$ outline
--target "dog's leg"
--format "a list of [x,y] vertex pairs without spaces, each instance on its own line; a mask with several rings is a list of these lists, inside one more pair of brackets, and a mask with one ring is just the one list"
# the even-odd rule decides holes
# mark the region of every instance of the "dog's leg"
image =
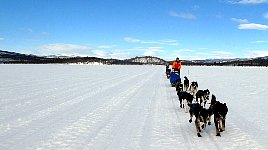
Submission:
[[223,119],[220,119],[219,122],[219,131],[221,132],[225,130],[224,128],[224,124]]
[[194,89],[193,91],[193,95],[197,102],[197,98],[198,99],[196,95],[197,91],[197,89]]
[[216,129],[216,136],[221,136],[220,133],[219,128],[219,124],[215,116],[214,117],[214,121]]
[[186,106],[185,113],[189,112],[190,108],[190,104],[191,105],[187,100],[186,104],[185,108]]
[[207,120],[204,119],[206,118],[201,117],[201,119],[203,123],[201,127],[203,128],[201,129],[205,129],[206,128]]
[[204,122],[202,126],[202,129],[206,129],[207,122]]
[[188,106],[187,102],[188,103],[186,99],[184,99],[184,108],[186,114],[187,112]]
[[211,115],[209,115],[208,124],[209,125],[211,125]]
[[[201,107],[202,105],[202,97],[198,97],[197,100],[197,101],[200,105]],[[198,100],[199,100],[199,101],[198,102]]]
[[225,131],[225,119],[222,119],[222,130]]
[[203,106],[203,99],[204,99],[202,95],[200,98],[200,105]]
[[192,122],[193,112],[191,108],[189,111],[190,116],[189,123],[191,123]]
[[197,134],[198,137],[202,137],[200,133],[201,132],[200,125],[200,119],[198,118],[196,118],[195,123]]

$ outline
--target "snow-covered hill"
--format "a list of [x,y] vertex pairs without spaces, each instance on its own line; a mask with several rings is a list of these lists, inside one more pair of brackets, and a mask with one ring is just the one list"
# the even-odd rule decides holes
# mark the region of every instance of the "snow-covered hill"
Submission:
[[144,64],[150,64],[165,65],[167,62],[166,61],[162,59],[157,57],[146,56],[142,57],[137,57],[129,59],[126,61],[133,62]]
[[268,149],[267,139],[268,139],[267,117],[268,101],[267,68],[251,67],[193,67],[183,66],[182,71],[182,76],[188,76],[191,81],[198,81],[200,89],[210,89],[211,93],[215,94],[220,101],[227,103],[229,110],[227,117],[226,128],[221,137],[216,137],[214,123],[201,133],[203,137],[197,138],[194,123],[188,123],[189,114],[180,109],[175,89],[171,86],[165,76],[165,66],[111,66],[65,65],[0,65],[0,118],[0,149],[92,149],[96,150],[107,149],[166,149],[171,150],[196,149],[205,150],[203,149],[237,150]]

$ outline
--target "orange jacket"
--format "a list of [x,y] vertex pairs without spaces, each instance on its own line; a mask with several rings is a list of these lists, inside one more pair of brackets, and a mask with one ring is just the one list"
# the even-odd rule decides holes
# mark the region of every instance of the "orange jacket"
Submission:
[[181,69],[181,61],[177,62],[178,61],[174,61],[172,65],[172,69],[179,70]]

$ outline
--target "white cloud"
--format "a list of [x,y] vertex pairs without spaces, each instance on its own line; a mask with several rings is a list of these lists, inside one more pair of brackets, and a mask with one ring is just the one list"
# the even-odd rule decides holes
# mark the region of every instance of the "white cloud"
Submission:
[[184,48],[182,49],[181,49],[169,51],[166,52],[166,55],[165,59],[168,60],[172,61],[176,59],[178,57],[182,60],[193,60],[201,58],[193,53],[195,53],[195,50]]
[[101,45],[97,46],[99,49],[108,49],[116,47],[116,45]]
[[143,55],[146,56],[156,56],[160,53],[162,53],[165,51],[161,49],[164,47],[136,47],[138,48],[134,48],[133,50],[138,51],[143,51]]
[[81,45],[71,44],[57,43],[55,44],[50,44],[42,45],[40,48],[41,51],[40,52],[41,55],[64,55],[68,56],[77,55],[82,56],[82,55],[86,56],[90,54],[91,54],[92,48],[87,46]]
[[163,40],[152,41],[154,40],[148,40],[148,41],[135,38],[129,37],[125,37],[124,39],[126,42],[133,43],[149,44],[153,44],[166,45],[171,45],[176,46],[180,44],[176,41],[178,40],[169,39]]
[[[102,45],[95,47],[90,47],[86,45],[69,44],[63,43],[57,43],[53,44],[49,44],[43,45],[38,48],[39,50],[38,55],[47,55],[76,56],[80,56],[84,57],[87,56],[92,57],[107,58],[122,59],[126,59],[142,55],[150,55],[154,56],[162,52],[161,47],[152,47],[125,49],[114,49],[115,45]],[[112,49],[107,49],[107,48],[111,48]]]
[[239,23],[238,28],[238,29],[242,29],[246,30],[244,29],[251,30],[266,30],[268,29],[268,25],[259,24],[255,23],[250,23],[247,19],[243,19],[231,18],[232,21]]
[[163,52],[163,51],[155,49],[149,49],[144,52],[144,56],[156,56],[158,53]]
[[194,50],[188,49],[179,49],[181,50],[177,50],[176,52],[182,54],[180,53],[185,53],[194,52]]
[[210,50],[207,48],[198,48],[197,50],[189,49],[180,49],[173,52],[175,53],[171,53],[169,57],[164,57],[168,60],[173,60],[177,57],[178,57],[183,60],[196,60],[213,59],[225,59],[236,58],[232,52],[230,52],[222,50]]
[[110,52],[106,51],[98,50],[94,50],[92,51],[93,55],[94,56],[104,58],[109,58],[110,56]]
[[141,40],[129,37],[125,37],[124,40],[128,42],[133,43],[141,42]]
[[209,48],[201,47],[197,49],[201,50],[207,50]]
[[199,55],[191,54],[193,55],[175,55],[172,57],[168,57],[164,58],[167,60],[171,60],[171,61],[175,60],[176,57],[178,57],[182,60],[201,60],[205,58],[203,57],[202,57]]
[[188,49],[181,49],[176,51],[176,55],[180,57],[182,59],[194,60],[207,59],[222,59],[231,58],[235,58],[234,54],[231,52],[226,51],[222,50],[209,50],[206,48],[205,47],[205,52],[203,48],[200,50],[201,49],[196,50]]
[[250,22],[246,19],[243,19],[231,18],[232,21],[242,24],[248,23]]
[[228,0],[227,2],[231,3],[232,4],[256,4],[267,3],[268,1],[268,0]]
[[158,41],[140,41],[141,43],[146,44],[160,44],[160,42]]
[[110,54],[111,59],[112,58],[119,59],[124,60],[122,59],[127,59],[135,57],[135,55],[130,53],[131,52],[117,51],[119,52],[114,52]]
[[268,51],[253,50],[249,51],[248,52],[246,55],[247,58],[251,58],[260,57],[268,56]]
[[170,16],[175,17],[181,18],[184,19],[188,19],[192,20],[196,19],[196,16],[190,13],[178,13],[174,11],[170,11],[169,14]]
[[152,44],[167,45],[172,45],[176,46],[179,45],[177,41],[175,40],[161,40],[159,41],[140,41],[141,43],[146,44]]
[[236,3],[243,4],[254,4],[267,3],[268,1],[268,0],[241,0]]
[[253,41],[250,43],[257,43],[258,44],[263,43],[267,43],[268,41],[259,40],[257,41]]
[[178,40],[166,39],[168,40],[162,40],[158,41],[161,43],[159,44],[168,45],[174,45],[175,46],[180,44],[176,41]]
[[193,53],[192,55],[197,56],[202,59],[224,59],[235,58],[234,54],[230,52],[221,50],[213,50],[211,51],[205,51]]
[[246,24],[240,24],[238,27],[238,29],[245,29],[260,30],[267,30],[268,28],[268,26],[266,25],[259,24],[253,23],[250,23]]
[[226,51],[212,51],[212,53],[211,51],[212,55],[221,56],[228,57],[232,57],[233,53]]

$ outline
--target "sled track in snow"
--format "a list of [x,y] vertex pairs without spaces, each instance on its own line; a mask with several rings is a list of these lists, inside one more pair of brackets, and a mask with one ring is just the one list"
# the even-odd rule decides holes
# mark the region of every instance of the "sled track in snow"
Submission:
[[[88,142],[90,143],[95,140],[98,136],[102,134],[101,132],[105,132],[114,125],[122,115],[124,115],[124,111],[128,110],[132,103],[134,102],[131,97],[133,97],[144,82],[144,79],[133,85],[128,89],[122,92],[119,91],[115,97],[111,97],[110,100],[105,103],[97,105],[98,107],[94,109],[84,116],[79,119],[79,120],[68,126],[53,137],[44,145],[49,145],[53,147],[46,147],[49,148],[57,148],[63,146],[62,148],[67,145],[76,145],[75,149],[81,149],[86,145],[90,147],[97,145],[91,144],[85,144]],[[100,92],[105,92],[106,89],[104,89]],[[119,85],[125,82],[117,84]],[[66,137],[70,137],[67,140]],[[84,137],[82,138],[76,138],[78,137]],[[73,140],[71,139],[79,139],[77,140]],[[113,87],[109,87],[109,89]]]
[[[0,80],[0,108],[0,149],[115,149],[167,149],[171,150],[184,149],[242,149],[267,149],[268,145],[265,145],[268,133],[264,127],[266,119],[262,118],[254,118],[257,122],[249,122],[248,118],[244,116],[242,107],[234,110],[233,106],[241,105],[246,99],[240,100],[230,100],[226,102],[230,110],[227,115],[226,129],[220,137],[216,137],[214,123],[201,132],[202,137],[197,137],[194,122],[189,123],[189,114],[179,107],[179,103],[175,88],[170,86],[169,80],[165,78],[165,66],[80,66],[58,65],[0,65],[0,75],[8,80]],[[229,100],[219,91],[226,91],[225,87],[232,89],[232,85],[215,77],[221,75],[222,71],[213,70],[214,74],[209,74],[211,68],[202,68],[202,72],[196,68],[189,67],[187,76],[191,80],[200,81],[200,89],[208,88],[219,97]],[[181,74],[186,74],[188,66],[185,66]],[[216,86],[215,83],[221,83],[226,86]],[[253,91],[250,96],[259,91]],[[240,84],[247,85],[245,82]]]

